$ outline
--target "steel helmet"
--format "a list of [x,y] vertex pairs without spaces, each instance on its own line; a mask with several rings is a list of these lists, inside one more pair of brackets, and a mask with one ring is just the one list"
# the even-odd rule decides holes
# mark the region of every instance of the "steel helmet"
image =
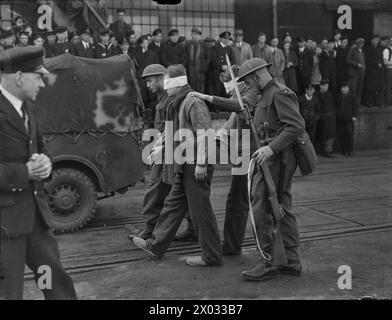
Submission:
[[267,63],[264,59],[258,58],[252,58],[243,63],[240,67],[239,72],[239,77],[238,82],[243,81],[245,77],[253,72],[262,68],[268,68],[273,64]]
[[161,75],[163,76],[165,75],[167,71],[165,67],[159,64],[152,64],[148,66],[143,70],[143,73],[141,77],[144,78],[151,76],[157,76]]

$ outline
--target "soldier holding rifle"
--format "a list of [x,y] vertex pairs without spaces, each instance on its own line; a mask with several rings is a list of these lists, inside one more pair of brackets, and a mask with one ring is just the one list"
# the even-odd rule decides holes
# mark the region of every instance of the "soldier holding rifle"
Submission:
[[[253,173],[253,181],[251,191],[251,204],[254,214],[255,235],[263,258],[250,270],[243,271],[241,275],[244,280],[255,281],[267,280],[280,274],[286,274],[300,276],[302,271],[299,253],[299,233],[296,219],[292,212],[292,195],[291,191],[292,179],[297,167],[297,162],[292,145],[305,131],[305,122],[300,114],[296,95],[289,89],[273,80],[268,71],[269,64],[264,60],[259,58],[252,58],[240,66],[238,81],[244,81],[247,85],[256,95],[262,94],[262,100],[255,105],[254,125],[249,112],[243,112],[251,123],[252,131],[257,137],[259,148],[252,157],[257,164]],[[282,243],[277,237],[281,232],[284,247],[284,259],[278,259],[279,253],[277,244]],[[211,102],[215,97],[203,95],[203,99]],[[243,110],[242,99],[238,99],[240,103],[237,110]],[[282,217],[276,214],[277,209],[282,212]],[[227,99],[227,105],[234,102]],[[260,142],[264,140],[264,147]]]

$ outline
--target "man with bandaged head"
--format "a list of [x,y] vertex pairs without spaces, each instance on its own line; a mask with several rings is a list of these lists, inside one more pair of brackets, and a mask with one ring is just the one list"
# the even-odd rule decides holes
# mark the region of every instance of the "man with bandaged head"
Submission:
[[[175,180],[170,192],[166,199],[157,224],[151,239],[146,240],[136,237],[132,240],[138,247],[156,257],[161,258],[172,242],[179,227],[188,209],[196,232],[198,236],[202,252],[201,256],[187,257],[186,264],[190,266],[213,266],[222,264],[222,254],[219,233],[216,219],[213,212],[210,200],[210,189],[214,168],[208,164],[208,142],[202,143],[206,136],[201,133],[212,128],[209,110],[205,103],[198,98],[189,94],[194,91],[188,84],[185,67],[181,65],[168,66],[168,73],[165,77],[165,88],[170,97],[176,97],[168,112],[172,114],[171,118],[174,118],[174,134],[179,130],[191,132],[193,139],[180,140],[182,145],[191,141],[194,152],[194,157],[187,156],[184,164],[178,163],[174,157],[174,166]],[[174,150],[181,144],[175,140],[174,145]],[[166,149],[170,142],[166,139],[165,144]]]

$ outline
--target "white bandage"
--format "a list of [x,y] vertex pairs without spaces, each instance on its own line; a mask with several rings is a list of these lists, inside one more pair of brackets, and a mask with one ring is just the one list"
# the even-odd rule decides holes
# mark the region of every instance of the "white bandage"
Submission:
[[188,84],[188,81],[187,76],[179,76],[181,77],[169,78],[165,78],[164,81],[164,90],[172,89],[173,88],[182,87]]
[[[223,83],[226,91],[226,93],[230,94],[234,89],[234,81],[232,80],[228,82],[225,82]],[[236,78],[235,81],[237,82],[239,78]],[[239,82],[238,84],[240,84]]]

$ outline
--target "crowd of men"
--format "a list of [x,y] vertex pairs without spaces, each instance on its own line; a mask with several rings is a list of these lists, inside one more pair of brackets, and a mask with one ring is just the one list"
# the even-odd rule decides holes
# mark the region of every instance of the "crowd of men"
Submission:
[[370,40],[370,44],[365,47],[365,39],[359,38],[350,43],[348,38],[338,31],[330,38],[323,38],[319,44],[311,38],[299,37],[294,41],[293,37],[287,33],[280,42],[278,38],[273,38],[268,42],[265,34],[260,32],[256,44],[251,45],[243,41],[244,35],[242,30],[236,30],[233,38],[228,31],[222,32],[217,40],[209,37],[202,39],[202,30],[195,27],[191,30],[191,39],[187,40],[176,28],[169,31],[167,40],[164,39],[161,29],[154,30],[152,34],[143,35],[138,38],[130,25],[125,22],[125,11],[120,9],[117,13],[117,20],[111,24],[109,28],[97,31],[87,27],[79,32],[69,32],[66,27],[58,27],[52,31],[34,34],[32,28],[26,25],[22,17],[16,17],[14,28],[1,32],[0,50],[6,50],[15,46],[20,47],[31,45],[39,46],[45,48],[45,57],[50,58],[68,52],[76,56],[94,59],[102,59],[122,54],[128,54],[134,63],[136,74],[141,86],[142,97],[146,106],[152,111],[152,119],[154,119],[157,99],[147,88],[141,74],[147,66],[159,63],[165,67],[182,63],[186,68],[190,85],[199,92],[223,97],[227,95],[219,77],[227,68],[225,58],[227,53],[233,64],[240,65],[254,57],[261,58],[271,64],[269,71],[275,80],[286,85],[300,97],[301,112],[306,121],[307,130],[320,155],[332,157],[333,152],[337,150],[346,155],[352,155],[354,125],[360,107],[385,107],[392,104],[392,37],[381,37],[374,35]]

